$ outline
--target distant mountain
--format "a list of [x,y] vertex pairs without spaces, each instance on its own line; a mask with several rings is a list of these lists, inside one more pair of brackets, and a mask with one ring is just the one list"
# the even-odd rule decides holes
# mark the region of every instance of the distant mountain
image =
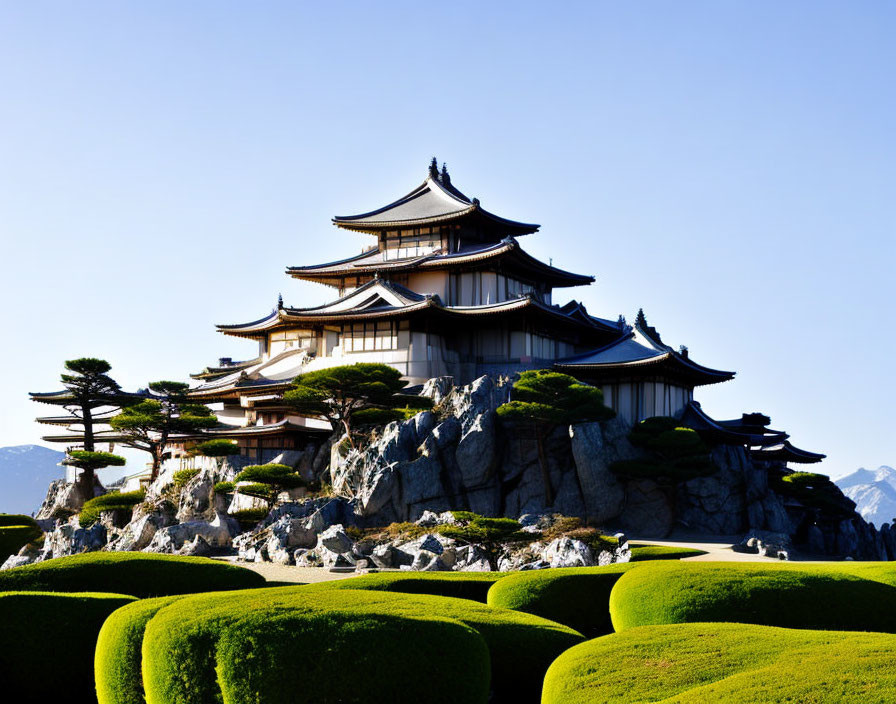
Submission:
[[30,514],[37,511],[46,495],[50,482],[63,477],[65,472],[63,467],[57,465],[64,457],[64,453],[36,445],[21,445],[0,448],[0,512]]
[[879,528],[885,523],[893,524],[896,517],[896,470],[888,466],[881,466],[875,471],[862,468],[834,482],[843,492],[847,496],[855,502],[857,506],[856,510],[869,522]]

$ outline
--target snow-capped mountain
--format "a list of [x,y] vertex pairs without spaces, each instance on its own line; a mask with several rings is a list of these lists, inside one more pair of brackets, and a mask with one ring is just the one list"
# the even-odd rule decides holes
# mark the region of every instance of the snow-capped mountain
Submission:
[[885,523],[893,524],[896,517],[896,470],[888,466],[881,466],[875,471],[861,468],[854,472],[835,481],[836,485],[851,499],[857,504],[856,509],[866,521],[873,523],[878,529]]
[[58,466],[64,457],[64,453],[36,445],[21,445],[0,448],[0,512],[30,514],[38,509],[46,495],[49,482],[64,477],[64,467]]

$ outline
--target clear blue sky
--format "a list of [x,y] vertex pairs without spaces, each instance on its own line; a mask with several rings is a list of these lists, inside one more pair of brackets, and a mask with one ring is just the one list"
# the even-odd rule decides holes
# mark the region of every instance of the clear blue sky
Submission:
[[41,429],[30,420],[42,409],[26,400],[28,390],[54,390],[63,359],[88,355],[108,358],[122,384],[132,388],[158,378],[182,378],[220,356],[252,356],[252,344],[216,334],[213,323],[249,321],[268,313],[281,291],[288,305],[323,303],[333,291],[287,279],[283,267],[332,260],[359,252],[365,239],[332,228],[329,217],[378,207],[421,182],[430,156],[447,161],[455,183],[495,213],[543,225],[523,246],[558,266],[598,276],[595,286],[571,292],[602,317],[633,316],[640,305],[670,344],[687,344],[697,362],[739,372],[735,381],[698,392],[706,410],[718,418],[761,409],[800,446],[830,454],[820,469],[836,476],[862,465],[896,464],[893,397],[896,140],[895,5],[885,2],[377,3],[215,2],[4,2],[0,8],[0,275],[3,370],[0,445],[37,442]]

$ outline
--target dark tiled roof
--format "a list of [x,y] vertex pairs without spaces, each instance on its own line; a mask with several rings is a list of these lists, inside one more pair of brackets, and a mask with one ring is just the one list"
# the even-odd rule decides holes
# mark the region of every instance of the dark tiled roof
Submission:
[[343,228],[370,232],[376,232],[384,229],[420,226],[457,220],[471,215],[479,217],[512,234],[526,234],[536,232],[539,228],[537,224],[523,223],[502,218],[483,209],[477,199],[470,199],[452,185],[445,172],[441,175],[431,169],[425,181],[409,193],[388,205],[362,214],[333,217],[333,223]]

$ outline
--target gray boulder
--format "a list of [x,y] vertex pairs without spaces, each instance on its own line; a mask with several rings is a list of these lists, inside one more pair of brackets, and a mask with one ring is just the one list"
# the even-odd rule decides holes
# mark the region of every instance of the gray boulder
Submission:
[[338,524],[329,527],[318,536],[318,547],[323,548],[333,553],[340,555],[351,553],[354,546],[352,539],[346,534],[342,525]]
[[541,559],[549,563],[552,568],[584,566],[594,566],[596,562],[591,548],[583,542],[578,540],[562,537],[554,540],[542,550]]

